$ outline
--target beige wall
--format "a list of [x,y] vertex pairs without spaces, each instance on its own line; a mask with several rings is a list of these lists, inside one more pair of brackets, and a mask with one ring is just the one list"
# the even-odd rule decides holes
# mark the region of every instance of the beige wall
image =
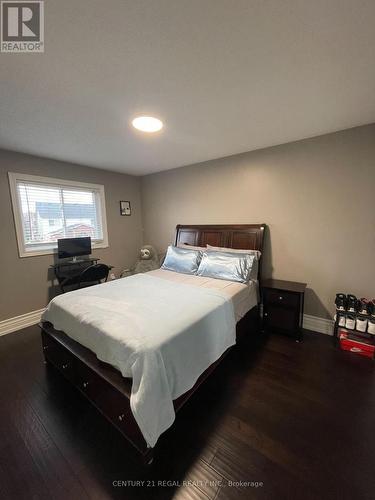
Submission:
[[264,274],[281,279],[308,282],[305,313],[327,318],[332,312],[335,292],[351,292],[359,296],[375,297],[375,124],[309,139],[142,177],[142,201],[145,241],[163,249],[173,240],[175,224],[244,223],[267,223],[269,228],[266,244]]
[[[240,223],[263,222],[269,225],[264,258],[264,275],[308,282],[305,313],[327,318],[333,312],[332,301],[336,291],[351,292],[359,296],[375,297],[375,124],[302,141],[203,163],[139,178],[47,159],[0,150],[0,321],[44,307],[51,296],[51,285],[48,267],[53,261],[53,255],[19,258],[11,205],[7,172],[12,171],[101,184],[105,185],[109,242],[109,248],[94,251],[94,255],[115,266],[116,273],[133,263],[142,240],[140,186],[142,181],[142,207],[144,231],[144,242],[154,244],[161,252],[173,240],[175,226],[179,223]],[[120,217],[118,203],[121,198],[132,202],[132,217]]]
[[[114,273],[118,274],[122,267],[133,264],[142,240],[140,190],[140,182],[139,178],[47,159],[0,150],[0,298],[0,320],[5,319],[42,308],[47,304],[51,295],[51,284],[49,280],[48,267],[53,261],[53,255],[19,258],[10,196],[7,172],[10,171],[92,183],[104,184],[105,188],[109,244],[109,248],[94,250],[93,255],[102,259],[103,262],[115,266]],[[119,200],[130,200],[132,207],[132,217],[121,217],[119,211]]]

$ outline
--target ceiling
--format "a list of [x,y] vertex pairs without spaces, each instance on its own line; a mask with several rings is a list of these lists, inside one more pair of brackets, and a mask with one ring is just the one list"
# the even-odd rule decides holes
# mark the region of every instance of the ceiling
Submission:
[[[314,136],[375,121],[375,0],[179,0],[47,0],[45,4],[45,54],[0,54],[0,147],[106,169],[140,175]],[[139,114],[153,115],[165,121],[165,129],[151,136],[131,128],[130,119]]]

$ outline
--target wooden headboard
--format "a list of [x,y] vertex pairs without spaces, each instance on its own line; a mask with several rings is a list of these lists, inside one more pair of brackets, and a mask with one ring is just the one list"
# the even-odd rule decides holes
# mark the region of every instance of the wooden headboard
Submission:
[[[258,250],[263,253],[263,247],[265,224],[242,224],[238,225],[176,225],[176,235],[175,244],[183,244],[197,246],[204,246],[209,245],[237,249],[247,249]],[[261,261],[259,262],[258,279],[260,278],[261,266]]]

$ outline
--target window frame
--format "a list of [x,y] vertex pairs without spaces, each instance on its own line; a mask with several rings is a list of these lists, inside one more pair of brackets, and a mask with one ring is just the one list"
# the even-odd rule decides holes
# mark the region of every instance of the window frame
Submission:
[[24,236],[22,220],[22,210],[17,188],[17,181],[31,182],[60,187],[84,188],[94,190],[98,193],[99,203],[99,214],[101,218],[101,224],[103,236],[102,240],[92,241],[92,249],[108,248],[109,244],[108,241],[107,220],[106,213],[105,190],[104,185],[98,184],[87,183],[62,179],[11,172],[8,172],[8,176],[15,227],[19,254],[20,258],[54,254],[57,254],[57,242],[42,244],[35,244],[35,250],[26,250],[26,246]]

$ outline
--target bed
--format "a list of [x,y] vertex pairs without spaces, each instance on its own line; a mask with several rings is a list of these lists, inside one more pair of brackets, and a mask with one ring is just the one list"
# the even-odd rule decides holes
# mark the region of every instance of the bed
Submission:
[[[153,459],[153,450],[158,438],[173,422],[175,414],[208,376],[235,343],[236,332],[245,331],[250,316],[258,309],[259,293],[260,260],[257,279],[246,284],[199,276],[184,275],[163,269],[68,294],[51,302],[41,325],[43,349],[46,361],[61,371],[132,444],[140,453],[146,464]],[[176,228],[176,244],[199,246],[209,245],[239,249],[263,250],[264,225],[180,226]],[[132,314],[138,308],[142,313]],[[127,329],[121,328],[126,323]]]

